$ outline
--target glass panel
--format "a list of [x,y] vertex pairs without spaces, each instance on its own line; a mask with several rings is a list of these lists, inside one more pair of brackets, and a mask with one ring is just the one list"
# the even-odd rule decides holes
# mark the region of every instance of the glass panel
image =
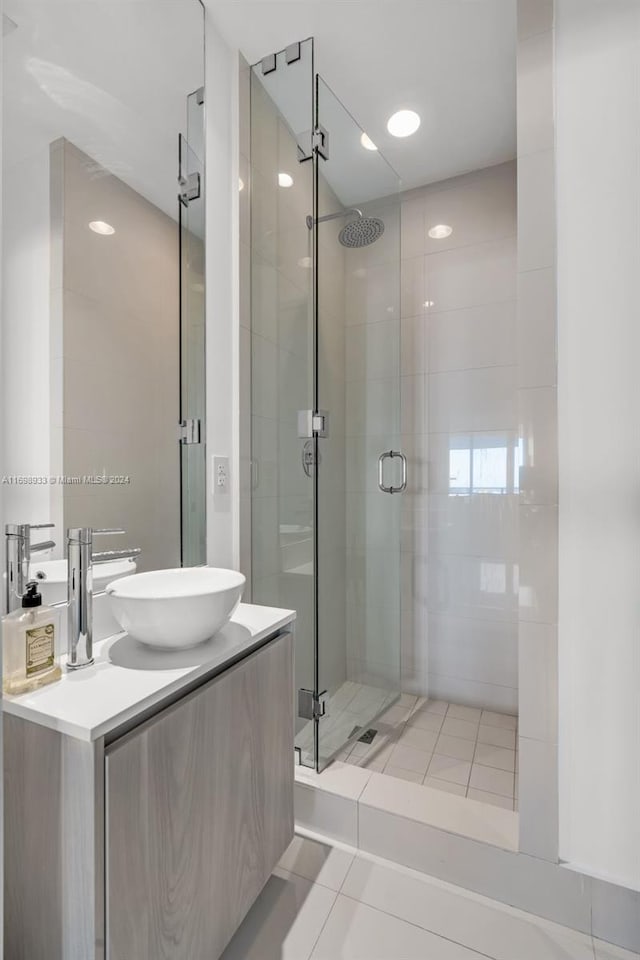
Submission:
[[[382,492],[378,485],[379,456],[400,449],[400,182],[379,151],[363,146],[364,133],[326,84],[317,78],[318,123],[325,136],[317,168],[317,409],[328,411],[328,435],[318,440],[319,462],[317,473],[318,545],[318,690],[326,691],[327,715],[319,724],[319,770],[349,741],[363,734],[398,697],[400,689],[400,552],[401,496]],[[398,487],[401,483],[401,459],[397,455],[384,461],[384,485]]]
[[[313,390],[312,233],[306,221],[313,211],[313,162],[310,150],[310,132],[313,120],[313,43],[301,43],[299,60],[283,52],[277,55],[274,69],[265,73],[260,62],[251,71],[251,271],[252,293],[251,326],[252,381],[252,593],[254,602],[297,609],[296,640],[296,689],[315,690],[314,618],[314,497],[313,464],[302,462],[308,438],[299,435],[298,412],[313,409]],[[302,764],[315,764],[315,723],[299,718],[296,742]]]
[[[188,133],[190,143],[181,135],[179,139],[180,195],[180,299],[181,407],[180,418],[183,424],[197,421],[195,436],[187,436],[181,447],[181,558],[183,567],[206,564],[206,456],[205,433],[205,215],[203,149],[204,112],[202,91],[196,91],[187,98]],[[198,154],[192,144],[197,145]]]

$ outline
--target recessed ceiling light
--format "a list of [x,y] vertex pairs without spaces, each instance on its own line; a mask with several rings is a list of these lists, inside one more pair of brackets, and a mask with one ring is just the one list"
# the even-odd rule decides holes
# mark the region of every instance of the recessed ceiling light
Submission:
[[291,187],[294,183],[293,179],[290,174],[282,172],[278,173],[278,182],[280,187],[287,188]]
[[448,238],[453,233],[453,229],[451,226],[443,224],[438,224],[429,229],[428,234],[430,238],[438,240]]
[[99,221],[92,221],[88,224],[90,229],[97,234],[106,236],[115,234],[115,228],[106,222],[98,220]]
[[243,182],[242,178],[239,178],[238,188],[240,192],[241,191],[244,189],[244,180]]
[[431,300],[428,300],[424,302],[423,306],[426,308],[430,308],[434,306],[435,302]]
[[360,139],[361,145],[366,149],[370,151],[377,151],[378,149],[375,143],[369,138],[367,134],[363,132]]
[[393,114],[389,119],[387,124],[387,128],[390,134],[396,137],[401,138],[407,137],[415,133],[421,125],[421,118],[415,111],[403,109]]

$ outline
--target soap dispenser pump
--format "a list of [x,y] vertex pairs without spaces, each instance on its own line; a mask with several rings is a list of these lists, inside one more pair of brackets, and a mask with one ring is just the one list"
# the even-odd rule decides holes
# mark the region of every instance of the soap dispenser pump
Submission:
[[58,631],[58,611],[42,604],[42,598],[36,581],[29,581],[22,599],[22,607],[2,619],[3,648],[3,692],[15,695],[27,692],[60,679],[61,673],[56,648],[56,638]]

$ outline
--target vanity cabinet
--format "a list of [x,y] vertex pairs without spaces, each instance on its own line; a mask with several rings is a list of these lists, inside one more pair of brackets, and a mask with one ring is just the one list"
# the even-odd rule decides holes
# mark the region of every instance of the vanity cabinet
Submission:
[[109,960],[131,960],[135,958],[190,960],[219,956],[263,886],[292,837],[293,714],[282,703],[292,701],[291,653],[285,638],[238,665],[106,750],[107,943]]
[[5,716],[6,887],[5,904],[5,956],[13,960],[217,960],[264,885],[293,836],[293,653],[291,632],[285,631],[219,674],[110,739],[85,743],[13,716]]

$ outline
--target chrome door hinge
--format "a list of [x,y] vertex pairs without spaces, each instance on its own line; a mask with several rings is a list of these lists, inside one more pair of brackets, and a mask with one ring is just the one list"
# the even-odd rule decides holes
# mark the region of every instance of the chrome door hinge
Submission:
[[298,161],[301,163],[311,160],[315,154],[325,160],[329,160],[329,132],[319,124],[315,129],[305,131],[297,136],[297,149]]
[[298,412],[298,438],[314,438],[312,437],[327,438],[329,431],[329,415],[328,411],[323,411],[303,410]]
[[178,441],[182,444],[201,444],[201,423],[200,419],[194,418],[190,418],[181,421],[178,426]]
[[312,146],[323,159],[329,161],[329,133],[322,125],[318,124],[313,133],[312,140]]
[[180,177],[179,181],[181,189],[179,195],[180,202],[186,207],[192,200],[199,199],[201,195],[201,177],[199,172],[194,172],[185,177]]
[[322,719],[326,714],[326,701],[325,699],[327,691],[324,691],[315,697],[314,692],[302,688],[298,690],[298,715],[300,719],[315,720]]

